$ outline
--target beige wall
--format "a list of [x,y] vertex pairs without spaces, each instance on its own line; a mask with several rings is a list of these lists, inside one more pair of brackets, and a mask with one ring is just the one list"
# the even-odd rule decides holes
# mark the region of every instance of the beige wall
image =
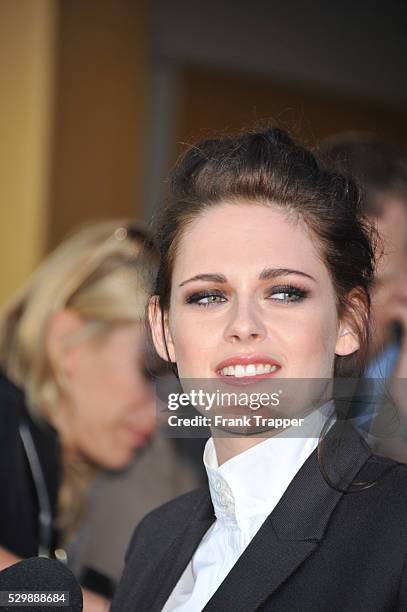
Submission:
[[0,304],[27,276],[43,255],[47,223],[50,133],[53,98],[53,59],[55,16],[55,0],[0,0]]
[[55,123],[53,137],[50,246],[54,246],[74,227],[85,221],[115,216],[136,216],[138,210],[141,216],[144,173],[146,108],[145,100],[148,77],[147,63],[149,34],[148,25],[148,6],[146,0],[59,0],[58,30],[56,55],[58,67],[56,88]]
[[146,96],[148,76],[148,0],[0,0],[0,305],[28,276],[46,253],[77,225],[95,219],[118,216],[141,217],[145,152]]
[[[209,137],[217,133],[231,132],[263,122],[277,125],[292,132],[296,138],[311,146],[330,135],[347,130],[371,132],[386,140],[407,144],[407,110],[379,104],[367,99],[356,100],[345,93],[341,96],[298,88],[263,78],[245,76],[221,71],[189,67],[182,72],[182,95],[179,112],[179,119],[175,141],[193,142],[199,139]],[[174,160],[180,153],[181,147],[174,147]]]

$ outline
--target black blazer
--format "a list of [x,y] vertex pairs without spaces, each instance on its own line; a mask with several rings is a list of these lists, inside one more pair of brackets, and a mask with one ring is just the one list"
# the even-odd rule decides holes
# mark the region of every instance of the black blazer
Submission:
[[[39,503],[29,463],[19,432],[20,425],[24,423],[28,426],[37,452],[49,498],[52,513],[55,519],[58,492],[61,474],[60,449],[56,432],[44,422],[35,422],[30,418],[25,401],[24,393],[0,372],[0,545],[18,556],[29,557],[38,555],[39,537]],[[51,545],[54,549],[57,544],[58,534],[54,528]]]
[[[345,434],[338,436],[340,425],[336,424],[326,437],[324,466],[328,466],[329,476],[337,485],[341,475],[343,479],[337,489],[330,486],[322,475],[315,450],[296,475],[283,496],[203,610],[210,612],[294,611],[311,612],[338,610],[361,612],[407,610],[407,570],[405,565],[407,548],[407,467],[374,455],[353,428],[345,426]],[[110,612],[157,612],[161,610],[205,533],[215,519],[208,488],[201,488],[176,499],[148,514],[136,529],[126,555],[126,566]],[[365,483],[365,490],[352,491],[360,483]],[[352,483],[349,490],[342,490]]]

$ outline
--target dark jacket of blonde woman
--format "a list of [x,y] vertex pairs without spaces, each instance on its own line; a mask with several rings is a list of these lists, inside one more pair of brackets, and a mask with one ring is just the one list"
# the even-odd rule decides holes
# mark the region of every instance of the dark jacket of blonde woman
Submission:
[[[33,473],[34,466],[29,461],[39,461],[45,487],[42,495],[47,495],[52,518],[55,519],[57,497],[60,478],[60,454],[57,433],[44,421],[41,425],[34,423],[28,413],[23,392],[0,372],[0,484],[1,492],[0,515],[0,545],[19,557],[29,557],[38,555],[40,544],[46,544],[41,541],[41,527],[38,519],[39,513],[39,501]],[[57,542],[57,534],[52,520],[50,533],[45,535],[52,552]],[[35,445],[35,457],[30,456],[24,445],[31,438]],[[29,439],[24,437],[23,427],[28,427]]]

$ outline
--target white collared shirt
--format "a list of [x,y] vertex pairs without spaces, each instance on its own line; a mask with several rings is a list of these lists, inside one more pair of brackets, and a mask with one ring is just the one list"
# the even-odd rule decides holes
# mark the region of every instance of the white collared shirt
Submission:
[[326,411],[317,410],[306,417],[306,431],[302,429],[300,438],[279,435],[271,437],[235,456],[219,466],[213,439],[207,441],[204,452],[204,463],[207,473],[211,497],[214,508],[216,519],[206,533],[163,608],[162,612],[200,612],[205,606],[223,581],[268,516],[273,510],[296,474],[318,444],[320,432],[326,419]]

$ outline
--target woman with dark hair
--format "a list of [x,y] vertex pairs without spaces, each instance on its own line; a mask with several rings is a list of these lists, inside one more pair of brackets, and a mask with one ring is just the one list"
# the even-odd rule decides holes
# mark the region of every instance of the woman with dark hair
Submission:
[[[407,338],[405,332],[407,328],[407,147],[384,142],[372,134],[345,132],[332,136],[321,143],[319,149],[319,157],[328,168],[350,176],[360,185],[363,192],[362,202],[365,213],[380,232],[382,245],[375,272],[375,279],[371,292],[371,330],[368,362],[365,372],[365,385],[375,389],[372,403],[363,406],[363,412],[357,416],[361,426],[375,434],[379,422],[380,433],[384,433],[383,421],[386,417],[394,431],[394,422],[398,422],[398,431],[400,438],[396,445],[394,433],[391,440],[392,456],[406,463],[406,418],[407,414],[405,380],[407,376]],[[386,400],[390,396],[399,412],[397,421]],[[383,444],[384,435],[377,442]]]
[[[303,430],[295,432],[294,421],[284,434],[268,419],[258,429],[250,422],[251,405],[233,406],[234,414],[247,417],[242,428],[214,418],[203,458],[210,485],[181,497],[153,511],[137,527],[127,553],[125,570],[111,611],[214,611],[247,612],[257,610],[407,610],[407,582],[404,567],[407,549],[407,468],[375,455],[346,419],[343,403],[332,398],[333,381],[360,376],[364,368],[370,307],[369,291],[374,271],[373,231],[362,217],[357,189],[350,180],[321,168],[313,155],[276,128],[262,132],[205,141],[189,149],[175,169],[172,179],[170,201],[162,216],[157,236],[161,258],[155,292],[150,302],[150,322],[155,346],[160,356],[174,364],[185,392],[196,380],[236,391],[263,388],[304,390],[284,404],[290,416],[302,416]],[[309,387],[322,391],[318,396],[309,396]],[[209,415],[208,405],[201,412]]]

